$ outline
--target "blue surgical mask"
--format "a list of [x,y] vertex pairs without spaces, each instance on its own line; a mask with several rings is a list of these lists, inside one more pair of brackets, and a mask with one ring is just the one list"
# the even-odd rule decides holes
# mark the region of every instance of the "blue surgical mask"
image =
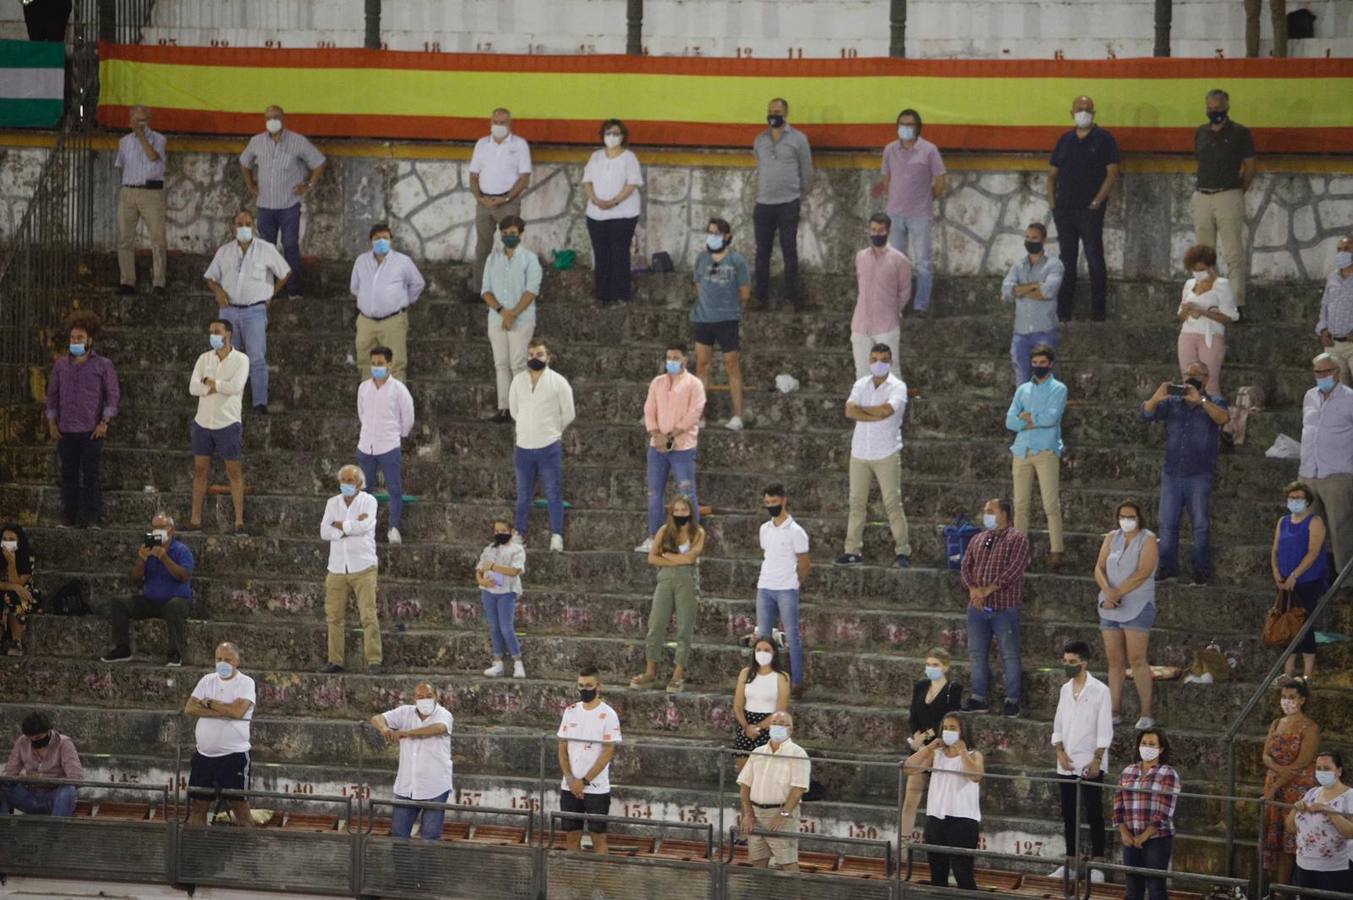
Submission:
[[706,244],[708,249],[713,252],[719,252],[725,247],[725,240],[722,234],[709,233],[706,238]]
[[390,239],[384,238],[378,238],[373,243],[372,248],[374,252],[379,255],[384,255],[389,253],[391,249],[391,243]]
[[253,229],[249,226],[238,226],[236,230],[236,236],[238,241],[243,242],[248,242],[252,240],[253,236]]
[[235,669],[231,663],[224,661],[217,661],[215,665],[216,674],[221,678],[228,679],[234,675]]
[[69,343],[69,351],[72,356],[78,357],[83,355],[86,351],[86,345],[83,343]]
[[349,483],[340,483],[340,491],[343,497],[353,497],[357,492],[357,486]]
[[679,361],[667,360],[665,364],[665,367],[668,374],[674,376],[678,375],[682,372],[683,363]]
[[1314,773],[1317,782],[1324,787],[1328,787],[1334,784],[1337,780],[1337,773],[1333,771],[1322,771],[1318,770]]
[[1286,504],[1289,512],[1295,515],[1299,515],[1305,511],[1307,507],[1307,501],[1304,499],[1289,499]]
[[1353,266],[1353,251],[1338,251],[1335,256],[1335,267],[1341,269]]
[[905,142],[914,140],[917,136],[917,132],[915,126],[900,125],[897,130],[899,139]]
[[779,725],[773,725],[768,729],[770,740],[776,743],[783,743],[789,739],[789,730],[787,726]]
[[209,340],[211,347],[215,350],[221,350],[225,345],[226,340],[225,336],[216,334],[209,334]]
[[876,361],[869,364],[869,369],[872,375],[881,378],[885,377],[889,374],[891,367],[890,362],[880,361]]
[[1324,376],[1316,378],[1316,385],[1321,392],[1329,392],[1335,387],[1337,380],[1335,376]]
[[388,367],[384,366],[371,366],[371,374],[373,379],[380,380],[387,378],[389,373]]
[[984,513],[982,518],[983,526],[986,530],[995,530],[998,523],[996,515],[988,513]]
[[924,670],[927,679],[933,682],[941,680],[944,676],[944,669],[938,666],[926,666]]

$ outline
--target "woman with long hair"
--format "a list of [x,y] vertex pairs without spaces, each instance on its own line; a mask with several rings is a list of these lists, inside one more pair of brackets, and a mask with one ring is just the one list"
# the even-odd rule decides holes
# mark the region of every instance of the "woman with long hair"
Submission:
[[[963,720],[954,712],[942,718],[940,734],[906,760],[907,769],[931,769],[930,783],[927,791],[924,839],[927,844],[970,849],[978,848],[980,824],[980,782],[984,774],[984,755],[969,746]],[[932,885],[947,887],[951,868],[958,888],[975,891],[974,857],[931,852],[928,856]]]
[[23,655],[23,639],[28,617],[39,610],[40,604],[32,586],[35,558],[24,529],[16,524],[6,524],[0,532],[0,643],[5,644],[5,652],[11,656]]
[[647,688],[657,681],[657,664],[661,658],[667,626],[675,608],[677,620],[677,646],[672,676],[666,688],[668,694],[684,691],[685,674],[697,612],[696,587],[696,567],[705,546],[706,532],[695,522],[692,500],[680,494],[671,502],[666,523],[658,529],[648,555],[648,563],[658,569],[658,577],[649,616],[646,643],[646,671],[630,680],[630,688]]
[[768,637],[759,637],[752,646],[752,662],[743,668],[739,674],[735,690],[733,711],[736,722],[735,733],[735,748],[740,754],[736,760],[736,767],[740,772],[746,762],[747,754],[769,741],[769,730],[761,724],[774,713],[788,710],[790,701],[790,679],[781,662],[781,656],[774,642]]

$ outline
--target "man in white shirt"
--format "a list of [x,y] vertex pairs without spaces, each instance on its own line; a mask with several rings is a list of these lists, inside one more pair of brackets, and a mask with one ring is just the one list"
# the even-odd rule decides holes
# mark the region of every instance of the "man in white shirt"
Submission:
[[[607,816],[610,808],[609,766],[617,744],[622,741],[619,719],[614,709],[600,699],[601,684],[596,667],[588,665],[580,670],[577,680],[579,702],[565,708],[558,732],[558,757],[563,775],[560,792],[560,811],[566,813]],[[591,834],[595,853],[607,853],[607,823],[564,817],[560,828],[565,832],[568,851],[579,852],[584,828]]]
[[741,828],[747,841],[749,863],[755,867],[769,867],[788,872],[798,872],[798,838],[771,838],[753,833],[754,829],[798,835],[800,822],[800,800],[810,786],[811,764],[805,750],[791,740],[793,721],[788,712],[778,711],[767,719],[770,742],[754,749],[738,777],[742,812]]
[[[1087,782],[1080,789],[1085,823],[1089,826],[1092,859],[1103,859],[1105,854],[1105,836],[1102,787],[1108,764],[1107,753],[1113,739],[1113,718],[1110,689],[1088,673],[1090,650],[1087,642],[1076,640],[1065,643],[1062,660],[1068,681],[1061,688],[1051,740],[1056,753],[1056,772],[1061,784],[1061,801],[1067,864],[1073,865],[1077,826],[1076,807],[1078,778]],[[1104,882],[1103,872],[1096,869],[1090,874],[1093,882]],[[1052,878],[1062,878],[1064,868],[1052,872]]]
[[356,457],[366,484],[375,487],[378,471],[382,472],[389,497],[389,544],[400,544],[403,502],[401,441],[409,435],[415,423],[414,403],[411,394],[402,382],[390,374],[396,354],[392,348],[377,345],[368,354],[370,378],[358,386],[357,407],[360,430]]
[[339,471],[340,493],[329,499],[320,528],[321,537],[329,543],[329,559],[325,587],[325,608],[328,644],[328,663],[320,670],[327,675],[344,671],[346,613],[349,594],[355,595],[362,627],[364,652],[370,675],[382,674],[382,648],[376,603],[378,565],[374,533],[377,515],[377,500],[364,490],[366,483],[361,469],[355,465],[346,465]]
[[204,276],[218,303],[220,317],[232,324],[232,343],[236,350],[247,350],[250,362],[250,380],[253,408],[266,415],[268,399],[267,336],[268,309],[272,300],[281,293],[291,273],[291,269],[273,244],[254,239],[253,216],[248,210],[241,210],[234,216],[234,239],[218,249]]
[[164,135],[150,129],[151,110],[142,105],[135,105],[129,111],[131,131],[120,139],[114,166],[120,170],[121,186],[117,210],[119,271],[120,275],[119,294],[133,294],[135,289],[135,243],[138,220],[145,224],[152,250],[153,291],[158,296],[166,295],[166,262],[167,252],[164,181],[167,143]]
[[475,287],[481,286],[485,262],[493,248],[495,232],[505,217],[521,217],[521,196],[529,186],[532,169],[530,149],[526,140],[512,133],[510,111],[500,107],[493,111],[490,122],[490,135],[477,140],[469,167],[470,188],[476,200],[476,246],[473,275]]
[[[192,757],[189,783],[190,793],[190,824],[204,825],[210,808],[221,790],[245,791],[249,785],[250,749],[250,726],[256,702],[255,680],[239,671],[240,656],[234,645],[226,641],[215,649],[215,671],[203,676],[192,691],[183,712],[197,719],[195,729],[196,749]],[[250,828],[253,824],[247,799],[240,798],[229,801],[235,825]]]
[[900,454],[902,447],[901,426],[908,399],[908,390],[904,381],[894,373],[892,349],[886,343],[875,343],[869,353],[869,374],[856,381],[846,404],[845,416],[855,422],[849,467],[849,512],[844,554],[836,559],[836,564],[847,565],[862,563],[863,534],[871,480],[877,480],[894,542],[895,566],[902,569],[910,566],[909,528],[903,507],[900,487],[901,469]]
[[[399,746],[399,764],[393,792],[396,800],[446,803],[453,786],[453,766],[451,752],[452,713],[438,703],[433,686],[421,681],[414,689],[414,704],[404,704],[384,713],[373,716],[370,722],[388,742]],[[445,809],[394,807],[391,816],[391,834],[396,837],[410,838],[414,822],[420,819],[419,838],[426,840],[439,840],[443,829]]]
[[392,248],[392,233],[388,224],[381,222],[372,226],[369,232],[370,252],[361,254],[354,262],[350,280],[350,291],[356,299],[358,310],[356,326],[356,358],[363,380],[370,376],[369,355],[376,346],[390,347],[395,353],[390,365],[396,379],[405,380],[407,354],[408,310],[418,299],[425,287],[425,280],[410,257]]
[[766,487],[763,493],[763,507],[771,519],[760,527],[760,545],[764,553],[757,588],[757,637],[771,637],[777,613],[790,650],[791,666],[791,698],[801,699],[804,689],[804,656],[799,620],[800,585],[810,571],[809,537],[788,513],[786,491],[783,485],[776,483]]
[[549,367],[550,355],[546,342],[533,339],[528,346],[527,370],[513,377],[508,397],[510,415],[516,424],[514,459],[517,482],[517,496],[514,525],[518,542],[524,542],[537,478],[541,481],[547,502],[551,535],[550,551],[562,552],[564,548],[562,534],[564,511],[562,488],[562,433],[575,420],[575,407],[571,386],[567,379]]
[[189,394],[198,398],[197,412],[191,426],[191,442],[194,462],[191,518],[183,532],[200,531],[210,465],[213,455],[221,455],[229,482],[235,517],[234,533],[244,533],[244,490],[240,458],[242,444],[241,398],[250,370],[250,357],[231,346],[232,324],[224,319],[213,319],[209,325],[210,349],[199,356],[190,377]]

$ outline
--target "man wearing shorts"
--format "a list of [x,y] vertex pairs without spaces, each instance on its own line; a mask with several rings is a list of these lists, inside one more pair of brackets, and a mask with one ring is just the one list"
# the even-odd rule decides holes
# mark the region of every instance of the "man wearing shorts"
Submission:
[[231,343],[232,324],[224,319],[213,319],[209,326],[210,349],[198,357],[191,377],[189,393],[198,399],[198,408],[191,427],[191,437],[194,463],[191,519],[185,531],[200,531],[211,458],[219,455],[224,462],[234,507],[234,534],[244,534],[244,490],[240,460],[242,441],[241,398],[250,371],[250,359],[244,352],[234,349]]
[[[609,766],[617,744],[622,740],[618,716],[614,709],[600,699],[601,683],[595,666],[582,667],[577,679],[579,702],[566,707],[558,732],[558,756],[563,775],[560,796],[560,812],[604,816],[609,814],[610,804]],[[594,852],[604,855],[607,851],[607,822],[566,818],[561,822],[569,851],[579,852],[584,826],[591,833]]]
[[740,366],[740,321],[742,309],[749,302],[751,291],[749,267],[744,257],[732,249],[731,225],[723,219],[711,218],[707,228],[706,248],[696,259],[693,282],[699,295],[692,313],[696,354],[696,373],[708,393],[710,365],[715,344],[722,352],[723,367],[728,376],[733,416],[724,424],[728,430],[739,431],[743,428],[743,378]]
[[[189,783],[190,791],[190,824],[204,825],[215,798],[210,792],[247,789],[250,763],[250,726],[256,699],[254,679],[239,672],[239,654],[231,643],[222,643],[215,650],[215,671],[202,677],[193,690],[185,706],[185,713],[196,718],[196,749],[192,757]],[[236,798],[229,802],[236,825],[244,827],[253,826],[246,798]]]
[[806,752],[790,739],[793,728],[792,718],[788,712],[778,711],[768,718],[770,741],[754,750],[738,777],[742,811],[742,829],[747,838],[748,860],[753,867],[768,867],[789,872],[798,872],[798,843],[796,837],[774,838],[753,832],[772,831],[797,836],[800,825],[800,800],[810,784],[811,764]]

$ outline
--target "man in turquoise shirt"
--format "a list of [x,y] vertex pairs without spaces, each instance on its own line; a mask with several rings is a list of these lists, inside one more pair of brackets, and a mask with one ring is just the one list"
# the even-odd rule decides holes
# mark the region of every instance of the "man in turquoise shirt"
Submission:
[[1050,568],[1056,569],[1062,561],[1064,549],[1062,521],[1059,499],[1060,484],[1061,422],[1067,400],[1067,388],[1051,374],[1056,352],[1046,344],[1037,344],[1030,353],[1032,378],[1017,387],[1005,420],[1006,428],[1017,435],[1011,447],[1014,511],[1014,528],[1028,534],[1032,496],[1032,479],[1037,475],[1051,543]]

